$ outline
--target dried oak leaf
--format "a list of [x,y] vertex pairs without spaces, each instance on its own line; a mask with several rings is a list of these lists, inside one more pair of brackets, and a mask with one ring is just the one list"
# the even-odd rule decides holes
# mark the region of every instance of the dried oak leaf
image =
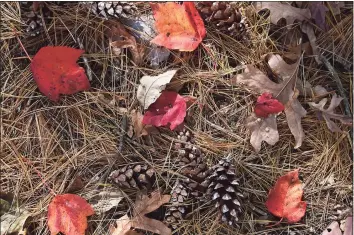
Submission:
[[293,223],[297,222],[305,215],[306,209],[306,202],[301,201],[303,193],[302,184],[299,179],[299,170],[297,169],[286,174],[278,179],[273,189],[270,190],[266,204],[267,209],[275,216],[287,219],[289,223]]
[[31,70],[35,81],[40,91],[52,101],[58,101],[60,94],[70,95],[82,91],[90,89],[90,84],[83,68],[76,64],[77,60],[84,51],[82,50],[72,48],[63,46],[47,46],[40,49],[34,57],[30,65]]
[[261,71],[256,68],[252,65],[246,65],[244,73],[239,74],[235,76],[230,80],[230,84],[235,85],[243,85],[254,92],[261,93],[265,92],[270,93],[285,106],[285,112],[287,121],[289,128],[295,139],[295,144],[294,148],[299,148],[301,145],[304,138],[304,134],[300,119],[306,115],[306,110],[301,105],[297,98],[298,93],[295,87],[296,83],[298,66],[298,62],[291,65],[287,64],[279,55],[271,55],[268,60],[268,64],[272,71],[279,76],[283,80],[279,84],[272,81]]
[[130,114],[131,118],[132,125],[134,132],[134,136],[137,138],[151,134],[159,133],[158,132],[158,131],[155,127],[151,125],[147,125],[143,124],[143,116],[140,111],[132,110]]
[[321,235],[342,235],[342,232],[339,226],[339,223],[337,221],[333,221],[322,233]]
[[317,103],[313,102],[309,102],[308,104],[313,108],[320,111],[320,113],[323,118],[326,122],[328,129],[333,132],[342,132],[342,130],[338,127],[336,123],[331,120],[331,119],[335,119],[346,125],[352,125],[352,117],[344,116],[346,115],[337,114],[334,112],[335,110],[339,105],[343,98],[334,94],[331,100],[329,107],[325,110],[325,106],[327,102],[327,98],[322,99],[322,100]]
[[261,145],[262,141],[264,141],[271,145],[273,145],[278,142],[279,138],[279,134],[277,128],[276,119],[275,115],[271,115],[268,117],[264,119],[258,118],[253,115],[250,115],[246,120],[246,127],[251,130],[251,137],[250,142],[253,147],[254,147],[256,152],[259,152],[261,149]]
[[116,227],[111,226],[110,231],[111,229],[111,235],[124,235],[128,233],[132,227],[138,229],[149,231],[157,234],[164,235],[168,235],[172,234],[171,231],[163,222],[146,217],[145,215],[157,209],[164,204],[170,202],[170,195],[161,195],[159,191],[151,192],[151,197],[146,196],[148,195],[143,195],[137,198],[134,206],[133,217],[129,218],[127,214],[116,221]]
[[294,7],[286,3],[276,2],[257,2],[256,1],[255,6],[258,12],[265,9],[269,9],[270,13],[270,22],[274,24],[277,24],[280,19],[284,18],[286,21],[287,25],[289,25],[293,24],[296,20],[301,21],[306,20],[310,20],[311,16],[311,13],[309,9],[302,9]]
[[283,104],[278,101],[279,100],[273,98],[272,94],[266,92],[259,96],[258,98],[255,107],[254,111],[257,117],[263,117],[265,118],[269,116],[269,114],[275,114],[280,112],[284,110],[284,108]]
[[52,235],[54,235],[60,232],[64,233],[66,235],[84,235],[87,227],[87,216],[93,215],[95,213],[91,205],[86,202],[86,200],[77,195],[71,194],[63,194],[55,196],[49,205],[48,210],[48,225]]
[[181,5],[173,2],[169,2],[165,3],[149,3],[154,13],[155,23],[156,28],[159,34],[150,42],[171,49],[177,49],[181,51],[192,51],[196,49],[206,34],[206,32],[203,21],[195,7],[194,2],[185,2]]
[[137,91],[137,98],[141,105],[146,109],[160,97],[161,93],[166,87],[167,84],[171,81],[175,74],[176,74],[177,70],[170,70],[166,72],[155,76],[143,76],[140,80],[140,84]]
[[107,35],[111,41],[110,44],[112,46],[114,54],[118,56],[119,55],[121,54],[121,49],[126,48],[128,48],[132,56],[132,60],[133,60],[135,64],[140,65],[143,61],[144,51],[145,49],[143,45],[137,44],[135,37],[128,33],[125,28],[120,22],[116,21],[106,21],[105,24],[108,28],[105,31],[105,35]]
[[163,126],[167,126],[170,122],[170,129],[173,130],[179,125],[183,122],[186,115],[187,104],[185,99],[177,93],[173,91],[163,91],[160,96],[148,109],[143,118],[143,124],[157,126],[155,127]]
[[325,30],[327,29],[326,18],[326,12],[330,10],[324,5],[324,2],[319,1],[317,2],[310,2],[309,4],[309,8],[311,12],[311,16],[315,21],[316,25],[320,27],[321,29]]
[[312,50],[313,55],[315,55],[315,59],[317,63],[318,64],[322,64],[318,56],[319,54],[316,41],[316,38],[313,27],[310,23],[306,22],[304,22],[301,26],[301,28],[302,32],[307,34]]

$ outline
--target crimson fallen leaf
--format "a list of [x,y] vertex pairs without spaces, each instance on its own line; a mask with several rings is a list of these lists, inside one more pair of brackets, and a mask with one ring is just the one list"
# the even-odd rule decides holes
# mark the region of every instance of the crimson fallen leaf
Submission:
[[150,105],[146,113],[144,114],[143,123],[147,125],[149,124],[158,127],[163,126],[167,126],[170,122],[170,129],[173,130],[180,124],[183,122],[186,115],[186,109],[187,107],[185,99],[177,93],[173,91],[163,91],[158,99],[154,103]]

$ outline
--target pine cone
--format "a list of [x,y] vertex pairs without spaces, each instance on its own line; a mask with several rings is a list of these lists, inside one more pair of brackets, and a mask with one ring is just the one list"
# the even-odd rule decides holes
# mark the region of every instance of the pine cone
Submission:
[[115,170],[110,174],[109,179],[114,182],[116,183],[121,187],[130,188],[147,189],[151,189],[154,183],[156,178],[154,169],[144,164],[133,164],[135,165],[131,165],[125,166],[117,170]]
[[102,18],[107,19],[110,17],[113,17],[118,18],[122,16],[123,17],[130,17],[128,16],[133,15],[137,12],[137,8],[134,4],[134,2],[87,2],[84,4],[89,4],[93,13]]
[[[48,7],[44,4],[37,3],[38,5],[35,10],[34,8],[34,3],[32,2],[20,2],[21,9],[23,13],[22,18],[25,22],[26,26],[25,32],[29,34],[29,36],[36,36],[38,35],[44,30],[43,23],[49,23],[50,19],[49,19],[52,14],[52,13]],[[39,9],[40,7],[42,10],[43,15],[43,19]]]
[[211,173],[202,184],[204,187],[208,187],[206,194],[209,200],[215,203],[215,207],[219,208],[221,214],[221,218],[222,222],[226,222],[230,225],[236,224],[238,220],[238,215],[241,211],[241,206],[240,202],[243,196],[238,190],[239,181],[236,178],[235,169],[231,162],[230,158],[225,158],[216,165],[211,168],[212,175]]
[[181,174],[187,177],[187,179],[183,181],[190,190],[191,188],[191,194],[197,197],[201,196],[201,192],[205,191],[205,188],[201,187],[200,183],[204,181],[204,180],[207,175],[208,170],[207,165],[205,162],[205,158],[203,154],[198,147],[195,146],[190,133],[188,130],[185,129],[179,133],[178,138],[181,142],[175,144],[175,148],[178,152],[178,159],[177,166]]
[[196,6],[202,17],[206,22],[211,24],[215,26],[220,32],[227,34],[234,38],[238,40],[246,40],[248,36],[247,30],[248,26],[246,18],[244,15],[244,11],[242,7],[240,7],[240,3],[236,2],[199,2]]
[[177,180],[171,192],[171,206],[167,208],[165,215],[165,221],[174,229],[176,229],[181,221],[182,220],[184,219],[186,214],[187,214],[187,206],[184,201],[187,201],[189,195],[188,190],[181,182]]

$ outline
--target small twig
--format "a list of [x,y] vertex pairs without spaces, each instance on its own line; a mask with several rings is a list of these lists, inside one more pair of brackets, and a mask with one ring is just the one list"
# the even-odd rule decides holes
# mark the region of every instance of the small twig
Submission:
[[[88,60],[86,56],[82,56],[86,69],[87,74],[89,81],[92,81],[92,70],[89,65]],[[76,40],[78,44],[80,49],[84,50],[84,47],[79,37],[77,37]]]
[[21,47],[30,61],[32,62],[32,59],[27,52],[18,36],[18,33],[16,29],[14,29],[14,32],[19,43]]
[[345,92],[343,86],[339,77],[337,73],[333,67],[329,62],[323,55],[319,55],[320,60],[322,61],[328,70],[331,74],[335,81],[339,90],[340,95],[343,99],[344,104],[345,112],[346,115],[351,116],[350,105],[347,97],[345,94]]
[[120,140],[118,150],[120,152],[122,151],[124,147],[125,137],[127,131],[128,123],[127,116],[125,113],[123,116],[121,128],[120,135]]

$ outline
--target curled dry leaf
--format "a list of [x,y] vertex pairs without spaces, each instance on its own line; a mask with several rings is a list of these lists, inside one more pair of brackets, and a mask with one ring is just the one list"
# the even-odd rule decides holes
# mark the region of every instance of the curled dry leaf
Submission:
[[339,226],[339,223],[337,221],[333,221],[322,233],[322,235],[342,235],[342,232]]
[[49,205],[48,210],[48,225],[52,235],[54,235],[60,232],[64,233],[66,235],[84,235],[87,227],[87,216],[93,215],[95,213],[90,204],[87,203],[86,200],[77,195],[71,194],[63,194],[55,196]]
[[177,70],[170,70],[166,72],[155,76],[143,76],[140,80],[140,84],[137,91],[137,98],[141,105],[146,109],[160,97],[161,93],[166,87],[166,86],[171,80],[175,74],[176,74]]
[[26,234],[26,228],[24,228],[25,225],[27,220],[32,216],[32,214],[26,210],[15,215],[7,213],[0,216],[0,235],[15,234]]
[[127,214],[116,221],[116,227],[111,230],[111,235],[123,235],[127,233],[132,227],[138,229],[149,231],[157,234],[164,235],[168,235],[172,234],[171,231],[163,222],[146,217],[145,215],[157,209],[164,204],[170,202],[170,195],[162,195],[157,191],[151,193],[151,197],[146,196],[148,195],[143,195],[137,198],[134,206],[133,217],[129,218]]
[[149,3],[154,13],[155,23],[156,28],[159,33],[151,42],[161,46],[164,46],[169,49],[178,49],[181,51],[192,51],[196,49],[206,34],[204,23],[197,10],[195,7],[194,2],[185,2],[181,5],[173,2],[169,2],[165,3]]
[[258,118],[253,115],[249,116],[246,120],[246,127],[251,130],[251,137],[250,142],[253,147],[254,147],[256,152],[260,152],[261,146],[262,141],[264,141],[271,145],[273,145],[278,142],[279,138],[279,134],[277,128],[276,119],[275,115],[271,115],[268,117],[264,119]]
[[319,54],[317,45],[316,40],[316,38],[313,27],[310,23],[305,22],[305,23],[302,24],[301,27],[302,32],[307,34],[312,50],[313,55],[315,56],[315,61],[316,59],[317,64],[322,64],[322,63],[319,58]]
[[306,209],[306,202],[301,201],[303,193],[302,184],[299,179],[299,170],[294,170],[279,178],[276,183],[273,189],[270,190],[266,204],[267,209],[275,216],[287,219],[289,223],[294,223],[299,221],[305,215]]
[[142,64],[145,49],[143,45],[137,44],[135,37],[128,33],[123,25],[117,21],[107,21],[106,20],[105,25],[109,28],[105,30],[105,35],[107,35],[111,41],[110,45],[112,46],[114,54],[118,56],[121,52],[121,49],[126,48],[128,48],[132,56],[132,60],[138,65]]
[[334,94],[331,100],[331,102],[328,108],[326,109],[325,110],[325,106],[327,102],[327,98],[322,99],[319,103],[311,102],[308,103],[311,107],[319,111],[321,115],[326,122],[328,129],[333,132],[342,132],[335,122],[334,122],[330,119],[335,119],[346,125],[352,125],[352,117],[350,117],[343,115],[337,114],[334,112],[335,110],[339,105],[343,98]]
[[299,21],[310,20],[311,16],[311,13],[309,9],[302,9],[294,7],[286,3],[276,2],[257,2],[256,1],[255,6],[258,12],[265,9],[269,9],[270,13],[270,22],[274,24],[277,24],[280,19],[284,18],[286,21],[287,25],[291,25],[297,20]]
[[318,1],[316,2],[310,2],[309,5],[309,9],[311,12],[311,16],[315,21],[316,25],[320,27],[321,29],[326,30],[328,26],[327,27],[326,20],[326,13],[329,9],[325,6],[324,2]]
[[306,111],[297,99],[298,92],[295,87],[297,77],[298,63],[290,65],[285,62],[279,55],[271,55],[268,59],[268,64],[272,71],[280,77],[283,81],[278,84],[272,81],[261,71],[256,68],[252,65],[246,65],[244,73],[238,74],[230,80],[230,83],[236,85],[243,85],[254,92],[260,93],[269,92],[285,106],[285,112],[289,128],[295,139],[295,144],[294,148],[299,148],[301,145],[304,138],[304,134],[300,119],[306,115]]
[[[135,137],[138,138],[142,136],[146,136],[146,135],[158,133],[158,129],[151,125],[147,125],[143,124],[143,116],[140,111],[132,110],[130,114],[131,118],[131,121]],[[131,135],[130,137],[132,137]]]

